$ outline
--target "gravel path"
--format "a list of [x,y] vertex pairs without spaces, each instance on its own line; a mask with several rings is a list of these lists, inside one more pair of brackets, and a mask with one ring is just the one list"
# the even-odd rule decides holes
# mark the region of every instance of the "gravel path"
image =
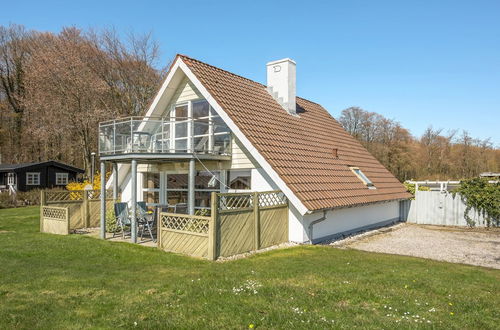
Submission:
[[345,240],[332,243],[332,246],[345,247],[374,252],[405,255],[426,258],[456,263],[461,263],[500,269],[500,232],[497,228],[489,230],[485,229],[474,229],[450,227],[428,226],[408,224],[402,224],[385,231],[380,232],[375,235],[360,237],[352,237]]

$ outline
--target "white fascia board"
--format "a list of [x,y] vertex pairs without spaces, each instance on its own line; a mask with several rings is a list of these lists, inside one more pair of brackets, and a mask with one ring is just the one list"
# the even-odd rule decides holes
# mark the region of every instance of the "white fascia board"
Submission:
[[[180,58],[177,59],[171,68],[160,89],[156,95],[154,99],[146,113],[145,117],[151,117],[159,103],[172,80],[179,67]],[[118,165],[118,172],[119,174],[125,171],[127,172],[131,170],[129,164],[124,164],[122,163]],[[106,189],[111,189],[113,182],[113,174],[111,174],[106,183]],[[118,183],[121,187],[122,182],[126,176],[124,175],[118,175],[119,182]],[[138,129],[142,129],[146,122],[142,122]]]
[[172,80],[179,67],[179,66],[182,61],[180,58],[177,58],[175,62],[171,68],[166,78],[159,91],[156,95],[147,112],[145,116],[148,117],[152,116],[158,104],[162,98],[164,94]]
[[288,198],[290,202],[294,205],[301,215],[303,215],[310,212],[297,197],[280,177],[272,167],[251,143],[227,114],[223,109],[210,94],[185,63],[180,58],[178,61],[179,67],[195,86],[198,90],[214,109],[229,127],[239,140],[258,163],[268,174]]

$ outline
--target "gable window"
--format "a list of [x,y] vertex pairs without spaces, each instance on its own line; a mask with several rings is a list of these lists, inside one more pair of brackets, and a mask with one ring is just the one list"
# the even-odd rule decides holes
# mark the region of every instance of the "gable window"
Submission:
[[239,190],[250,190],[251,188],[251,170],[230,170],[229,172],[228,170],[227,181],[227,185],[230,189]]
[[38,172],[27,172],[26,175],[26,184],[29,185],[40,185],[40,173]]
[[357,167],[350,167],[351,171],[369,188],[371,189],[375,189],[375,187],[372,181]]
[[67,185],[68,183],[68,173],[56,173],[56,185]]
[[199,99],[173,105],[170,112],[170,118],[171,122],[170,131],[170,149],[175,152],[188,152],[191,150],[198,153],[206,153],[225,154],[229,152],[230,142],[231,137],[229,129],[225,123],[205,99]]

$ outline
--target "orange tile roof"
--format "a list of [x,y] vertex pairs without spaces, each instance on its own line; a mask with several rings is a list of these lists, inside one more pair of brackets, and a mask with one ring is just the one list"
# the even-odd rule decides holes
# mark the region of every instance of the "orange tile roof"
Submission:
[[[319,104],[297,97],[298,117],[288,114],[273,98],[267,91],[264,85],[183,55],[178,55],[259,152],[300,200],[310,211],[399,199],[405,199],[411,197],[402,184],[353,137]],[[374,184],[377,189],[368,189],[347,166],[358,166]],[[338,148],[338,157],[334,157],[333,148]]]

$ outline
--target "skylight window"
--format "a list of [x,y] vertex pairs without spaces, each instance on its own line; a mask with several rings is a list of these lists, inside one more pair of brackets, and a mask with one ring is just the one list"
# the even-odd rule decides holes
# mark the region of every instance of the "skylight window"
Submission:
[[350,168],[353,172],[367,187],[371,189],[375,189],[375,187],[372,181],[357,167],[350,167]]

